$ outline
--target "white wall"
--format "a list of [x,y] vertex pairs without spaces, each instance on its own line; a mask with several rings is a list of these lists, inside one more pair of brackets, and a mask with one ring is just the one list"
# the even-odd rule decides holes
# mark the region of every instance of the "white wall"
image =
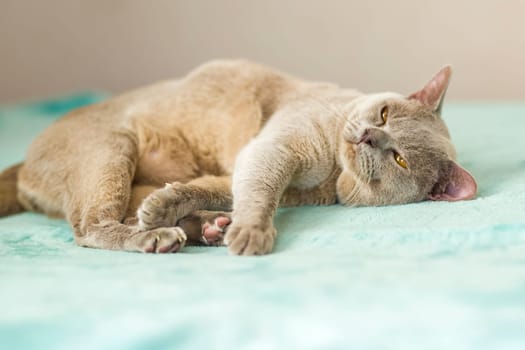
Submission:
[[341,1],[260,0],[256,1],[212,0],[150,0],[0,0],[0,102],[54,95],[92,88],[117,92],[156,80],[179,76],[201,62],[218,57],[242,57],[258,60],[304,77],[335,82],[366,91],[391,90],[408,93],[417,88],[445,63],[453,64],[455,72],[448,98],[453,99],[525,99],[525,0],[493,1],[450,0],[432,1],[399,1],[379,0]]

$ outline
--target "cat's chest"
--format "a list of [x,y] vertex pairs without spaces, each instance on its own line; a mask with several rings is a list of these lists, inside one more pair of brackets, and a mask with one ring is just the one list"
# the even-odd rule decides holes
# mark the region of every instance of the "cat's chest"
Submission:
[[336,166],[335,162],[328,162],[324,164],[319,164],[318,166],[305,170],[298,172],[292,179],[290,186],[291,187],[301,190],[306,189],[310,189],[320,187],[329,187],[333,186],[335,189],[337,178],[337,176],[340,172],[339,168]]
[[[318,205],[325,205],[334,204],[337,199],[336,189],[337,179],[341,173],[340,168],[334,168],[328,176],[321,180],[312,181],[315,178],[309,178],[311,181],[297,181],[291,184],[285,191],[281,199],[280,205],[283,206]],[[300,188],[295,186],[301,186]]]

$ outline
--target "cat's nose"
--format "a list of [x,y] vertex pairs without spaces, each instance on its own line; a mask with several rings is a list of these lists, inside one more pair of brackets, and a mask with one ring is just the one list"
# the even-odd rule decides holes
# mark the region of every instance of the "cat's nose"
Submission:
[[383,130],[372,128],[370,128],[365,130],[359,142],[359,144],[363,143],[368,145],[374,148],[384,149],[388,141],[388,136]]

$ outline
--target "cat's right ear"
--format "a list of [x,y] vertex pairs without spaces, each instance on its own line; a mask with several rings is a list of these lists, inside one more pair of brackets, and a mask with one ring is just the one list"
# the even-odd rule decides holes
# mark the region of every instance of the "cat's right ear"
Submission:
[[434,186],[432,190],[428,195],[428,199],[439,201],[456,201],[473,199],[477,192],[477,185],[475,179],[471,174],[456,163],[450,160],[443,167],[440,172],[438,181]]
[[440,114],[443,102],[447,88],[449,84],[452,72],[451,66],[445,66],[420,90],[410,95],[407,99],[412,99],[417,100],[422,103],[431,107],[434,112]]

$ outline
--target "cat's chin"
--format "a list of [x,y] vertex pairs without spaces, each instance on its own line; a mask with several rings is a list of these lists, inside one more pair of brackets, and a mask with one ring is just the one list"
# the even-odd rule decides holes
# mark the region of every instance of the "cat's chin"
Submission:
[[361,182],[353,171],[346,169],[339,176],[337,180],[336,189],[338,201],[342,204],[348,206],[356,206],[360,205],[360,200],[363,193],[363,186]]

